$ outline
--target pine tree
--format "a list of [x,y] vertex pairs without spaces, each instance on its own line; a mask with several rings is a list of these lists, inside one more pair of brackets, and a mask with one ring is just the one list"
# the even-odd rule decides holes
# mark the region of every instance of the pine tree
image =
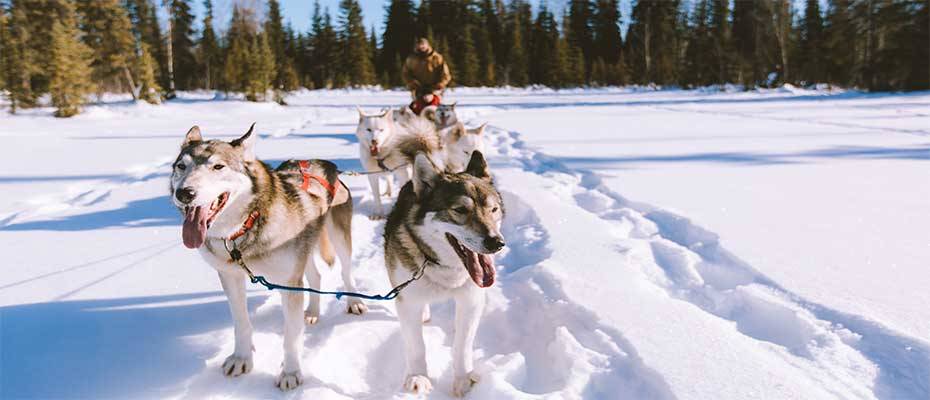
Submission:
[[710,11],[710,20],[708,26],[712,37],[711,50],[713,56],[708,59],[711,67],[715,72],[715,78],[711,82],[719,84],[731,83],[731,66],[733,57],[732,53],[731,30],[729,19],[730,15],[729,0],[711,0]]
[[827,82],[843,86],[851,85],[853,81],[853,73],[855,66],[855,57],[857,53],[856,40],[854,40],[856,34],[850,13],[850,0],[829,0],[824,32],[825,73]]
[[713,58],[713,38],[708,26],[711,12],[710,0],[699,0],[696,4],[691,16],[689,39],[685,54],[685,60],[682,77],[682,82],[688,85],[704,86],[712,83],[717,72],[710,60]]
[[84,33],[83,38],[84,43],[93,50],[93,80],[98,83],[98,90],[127,91],[135,95],[137,89],[131,71],[134,65],[134,58],[136,46],[128,13],[118,0],[79,0],[78,5],[78,11],[81,16],[81,29]]
[[663,85],[674,84],[677,80],[678,48],[677,35],[679,31],[678,24],[678,18],[679,0],[637,0],[633,6],[630,26],[628,33],[627,46],[629,50],[629,57],[628,61],[632,68],[635,80],[640,83],[655,83]]
[[275,64],[273,51],[269,43],[268,35],[263,32],[253,36],[249,49],[246,82],[245,94],[248,101],[263,101],[267,100],[267,92],[272,89],[277,69]]
[[311,46],[310,56],[312,61],[310,71],[315,87],[322,88],[328,88],[334,85],[341,60],[341,49],[338,36],[332,24],[329,10],[322,11],[317,1],[314,10],[311,37]]
[[18,108],[27,108],[35,106],[37,102],[38,93],[32,89],[32,76],[40,73],[39,66],[32,62],[36,57],[36,53],[29,44],[32,36],[26,9],[19,1],[15,1],[10,4],[6,41],[3,47],[5,69],[4,74],[5,86],[9,92],[10,112],[15,113]]
[[151,104],[161,104],[161,89],[157,82],[155,71],[156,66],[155,61],[145,43],[140,43],[135,62],[133,74],[136,78],[136,85],[138,85],[138,91],[135,97]]
[[154,61],[154,70],[157,80],[162,87],[168,84],[167,67],[167,56],[165,46],[165,39],[161,32],[156,12],[157,8],[152,2],[154,0],[126,0],[126,5],[133,28],[133,33],[137,42],[144,44]]
[[342,64],[346,83],[354,85],[366,85],[374,83],[375,78],[361,13],[361,8],[357,0],[340,0],[340,40],[343,47]]
[[74,5],[70,0],[60,1],[59,19],[53,22],[50,30],[49,55],[49,88],[52,104],[56,108],[55,117],[69,117],[79,113],[87,95],[94,90],[91,75],[92,50],[80,40],[74,9]]
[[276,66],[273,86],[276,91],[282,90],[287,91],[296,89],[294,65],[294,61],[288,57],[285,52],[287,45],[287,34],[284,29],[283,18],[280,5],[277,0],[268,0],[268,9],[264,26],[264,31],[273,56],[273,60]]
[[613,64],[618,62],[622,56],[622,40],[620,30],[620,14],[618,0],[598,0],[596,3],[596,12],[593,18],[592,23],[594,35],[594,58],[601,58],[608,64]]
[[497,71],[500,66],[500,61],[504,59],[500,48],[504,46],[503,41],[503,27],[500,14],[504,11],[501,3],[490,0],[482,0],[479,13],[481,20],[481,25],[477,32],[481,36],[475,38],[481,62],[481,66],[480,71],[483,78],[483,84],[489,86],[493,86],[497,85]]
[[570,0],[568,6],[568,11],[565,22],[563,26],[568,43],[570,48],[576,48],[582,53],[583,61],[586,65],[592,65],[594,60],[597,56],[596,52],[594,26],[595,10],[592,0]]
[[738,79],[745,85],[747,89],[767,82],[769,73],[777,71],[780,57],[778,42],[773,27],[775,20],[775,3],[769,3],[773,0],[749,0],[734,2],[733,19],[733,36],[737,59],[738,69]]
[[824,77],[823,68],[824,64],[823,57],[823,21],[820,9],[820,4],[819,0],[807,0],[803,20],[800,31],[801,39],[800,44],[799,63],[801,67],[799,73],[800,79],[809,83],[824,82]]
[[252,39],[257,33],[257,25],[251,10],[247,8],[242,8],[237,5],[233,7],[232,16],[226,38],[226,57],[224,67],[223,87],[226,92],[237,91],[245,92],[249,86],[249,64],[253,61],[251,51]]
[[522,26],[528,24],[528,20],[517,9],[510,13],[509,34],[507,60],[507,84],[515,86],[524,86],[529,83],[528,66],[529,61],[527,57],[524,35],[525,28]]
[[456,71],[458,83],[464,86],[476,86],[480,84],[478,74],[480,65],[472,38],[472,30],[466,25],[462,37],[462,46],[459,50],[460,57],[459,66]]
[[175,87],[180,90],[195,89],[197,80],[197,64],[194,52],[194,43],[193,36],[195,32],[193,26],[194,17],[188,0],[170,0],[169,8],[171,23],[171,55]]
[[404,60],[410,54],[417,32],[415,11],[413,1],[409,0],[392,0],[386,8],[386,12],[379,59],[377,63],[377,70],[388,77],[388,84],[394,86],[401,86],[401,71],[397,65],[396,59]]
[[0,7],[0,92],[5,92],[7,84],[7,73],[8,69],[7,65],[8,61],[11,44],[8,36],[8,27],[6,11],[4,7]]
[[202,30],[198,44],[197,49],[203,82],[203,87],[207,89],[213,89],[217,88],[221,75],[222,56],[221,51],[213,25],[213,5],[212,0],[204,0],[203,4],[205,12]]

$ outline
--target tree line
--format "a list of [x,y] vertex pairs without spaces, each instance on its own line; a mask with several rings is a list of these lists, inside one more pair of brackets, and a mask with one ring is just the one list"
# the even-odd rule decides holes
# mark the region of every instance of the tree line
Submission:
[[[416,37],[426,37],[448,61],[457,86],[543,85],[555,87],[649,84],[689,87],[734,83],[751,87],[821,83],[872,90],[913,90],[930,88],[930,0],[827,0],[825,10],[817,0],[633,0],[627,33],[622,34],[619,0],[569,0],[561,10],[552,10],[544,0],[535,10],[527,0],[392,0],[386,3],[382,30],[364,25],[358,0],[341,0],[335,17],[316,2],[308,32],[299,32],[284,22],[279,1],[269,0],[258,8],[235,4],[225,32],[216,32],[212,0],[203,0],[204,15],[197,21],[187,0],[92,0],[0,0],[0,85],[13,110],[37,106],[41,96],[48,94],[60,117],[76,114],[89,93],[126,92],[136,99],[157,103],[177,90],[207,89],[243,93],[249,101],[283,100],[283,94],[298,88],[327,88],[365,85],[402,86],[401,69]],[[169,21],[158,21],[159,6],[166,8]]]

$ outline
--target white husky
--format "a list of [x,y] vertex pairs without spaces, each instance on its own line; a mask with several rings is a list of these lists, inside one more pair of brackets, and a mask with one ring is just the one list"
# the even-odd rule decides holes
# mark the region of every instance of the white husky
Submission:
[[455,173],[462,172],[471,158],[473,152],[478,151],[485,154],[485,148],[483,136],[487,123],[485,123],[476,128],[467,128],[460,122],[456,122],[453,126],[441,131],[441,135],[443,147],[443,152],[446,171]]
[[[375,205],[371,218],[376,219],[383,218],[385,214],[381,199],[380,179],[390,179],[391,174],[395,178],[398,187],[402,187],[409,179],[413,159],[418,152],[425,153],[439,165],[444,165],[439,135],[433,123],[427,119],[419,117],[407,108],[396,110],[382,110],[381,114],[367,115],[358,107],[359,121],[356,132],[359,143],[360,159],[363,168],[370,172],[384,171],[384,174],[368,174]],[[390,181],[388,180],[388,191],[390,194]]]

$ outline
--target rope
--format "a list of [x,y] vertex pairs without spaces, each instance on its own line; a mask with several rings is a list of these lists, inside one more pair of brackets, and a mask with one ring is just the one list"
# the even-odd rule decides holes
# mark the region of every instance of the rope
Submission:
[[387,168],[380,159],[378,165],[383,169],[375,171],[338,171],[339,174],[349,176],[362,176],[376,174],[382,174],[391,173],[399,169],[408,165],[408,163],[405,163],[393,168]]
[[[370,300],[391,300],[397,297],[403,289],[411,283],[421,278],[428,263],[433,262],[427,257],[411,278],[393,288],[386,294],[382,295],[378,294],[372,295],[354,292],[340,291],[324,291],[312,288],[280,285],[270,282],[264,277],[254,275],[245,263],[234,241],[232,241],[232,247],[230,247],[230,240],[224,239],[224,245],[231,258],[246,272],[253,284],[260,284],[270,290],[279,289],[277,290],[298,291],[312,293],[322,295],[333,295],[340,300],[343,296],[354,297]],[[343,266],[344,269],[349,266]]]

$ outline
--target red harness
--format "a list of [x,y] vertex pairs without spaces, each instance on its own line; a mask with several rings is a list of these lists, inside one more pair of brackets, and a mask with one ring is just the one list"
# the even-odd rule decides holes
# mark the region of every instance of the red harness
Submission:
[[[303,180],[300,188],[306,192],[309,188],[311,178],[321,184],[328,193],[330,198],[334,198],[336,193],[336,188],[332,185],[323,177],[309,173],[309,161],[306,160],[302,160],[298,162]],[[260,216],[259,212],[256,210],[251,212],[238,231],[237,231],[228,237],[228,241],[234,241],[247,233],[254,225],[256,221]]]
[[320,176],[316,175],[310,174],[308,170],[309,168],[309,161],[305,160],[302,160],[298,162],[303,179],[301,187],[302,190],[306,191],[309,189],[310,179],[315,180],[323,186],[329,194],[331,198],[335,197],[336,192],[336,188],[329,183],[326,179]]

